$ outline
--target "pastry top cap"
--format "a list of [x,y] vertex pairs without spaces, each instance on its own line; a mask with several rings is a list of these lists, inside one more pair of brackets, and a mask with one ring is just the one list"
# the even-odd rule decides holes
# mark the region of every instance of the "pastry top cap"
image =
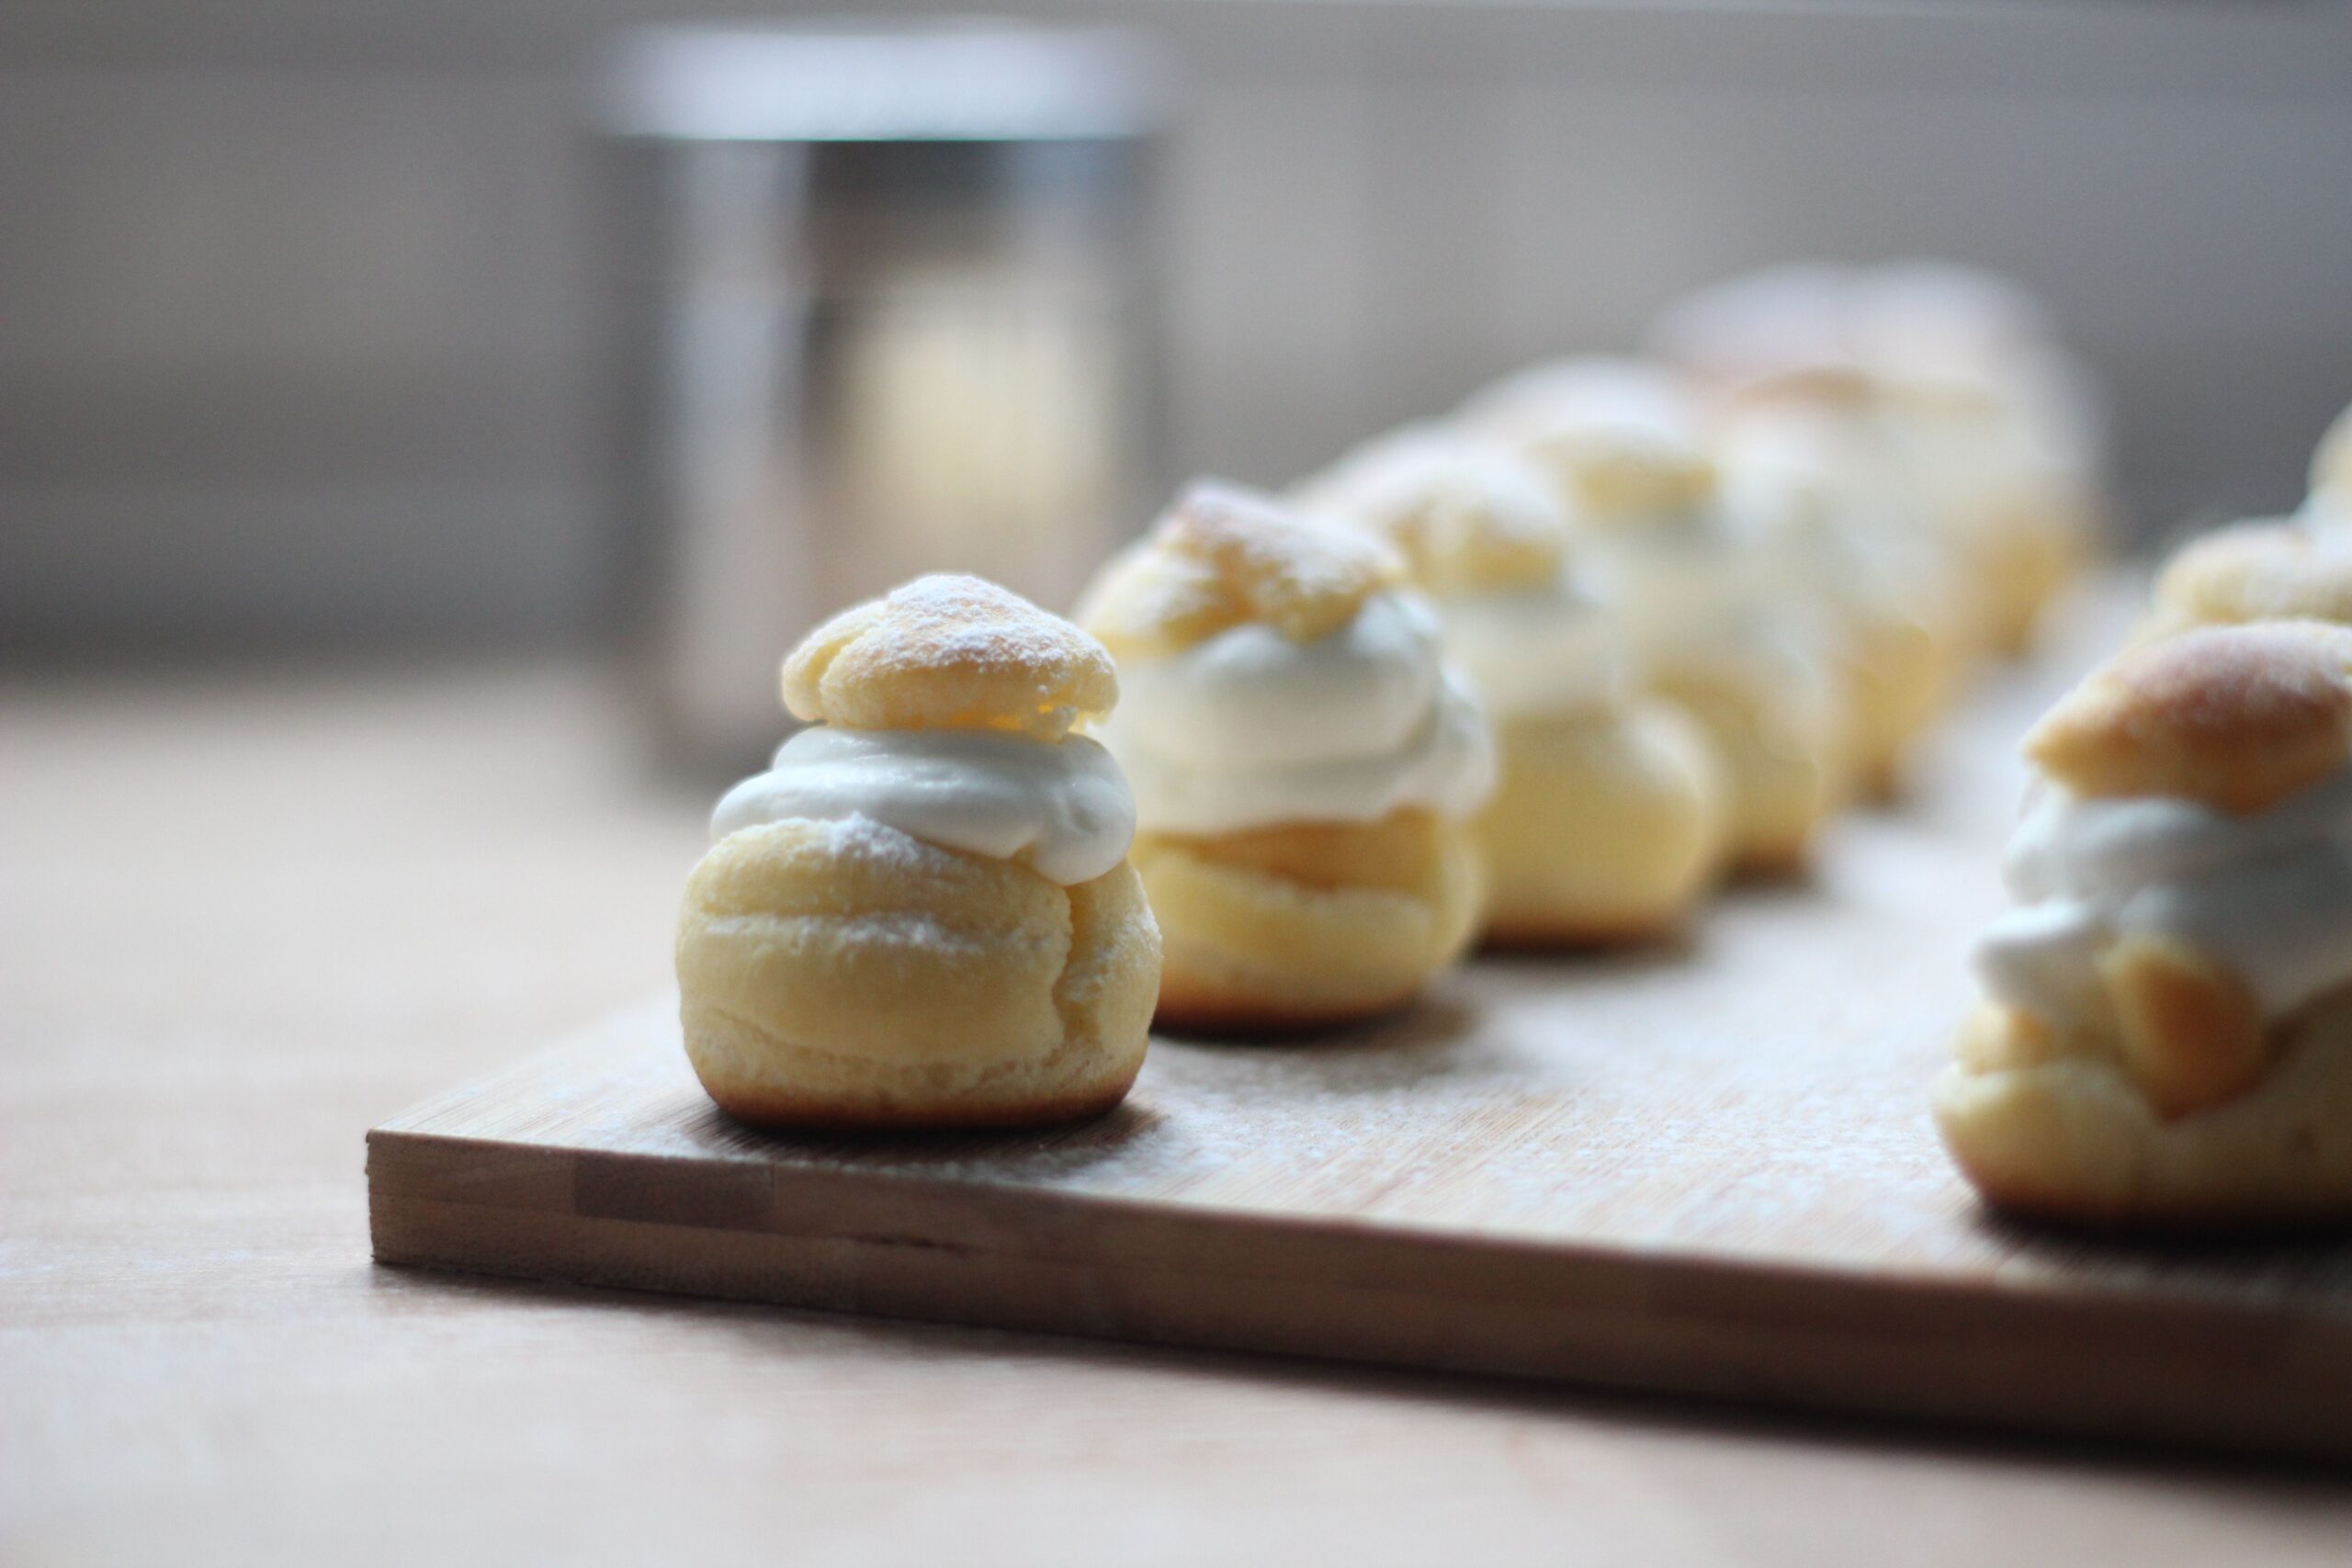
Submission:
[[1109,711],[1118,696],[1114,669],[1105,649],[1076,626],[993,583],[969,575],[934,574],[913,580],[885,596],[844,610],[812,631],[784,662],[782,682],[786,709],[802,720],[870,730],[975,728],[1011,731],[1050,742],[1061,739],[1080,719]]
[[2026,738],[2025,755],[2054,781],[2088,796],[2165,795],[2190,798],[2237,815],[2262,810],[2324,778],[2352,757],[2352,629],[2309,621],[2282,621],[2245,626],[2200,627],[2129,649],[2095,671],[2049,712]]
[[2160,574],[2154,592],[2159,611],[2168,620],[2198,625],[2298,618],[2352,625],[2352,525],[2317,520],[2262,520],[2236,524],[2193,541],[2177,553]]
[[1880,266],[1857,279],[1859,328],[1869,354],[1884,362],[1936,365],[1995,360],[2039,352],[2041,346],[2055,342],[2058,334],[2047,309],[2038,298],[2009,278],[1946,261],[1913,261]]
[[1816,398],[1859,399],[1868,391],[1868,376],[1856,333],[1857,277],[1848,269],[1823,264],[1799,264],[1756,272],[1699,291],[1667,310],[1652,326],[1647,339],[1658,355],[1702,381],[1715,394],[1747,396],[1788,392]]
[[1397,551],[1415,582],[1441,598],[1539,587],[1558,578],[1566,558],[1567,521],[1560,502],[1539,469],[1493,443],[1429,426],[1412,426],[1360,447],[1293,493],[1303,513],[1372,534]]
[[1368,597],[1402,581],[1404,568],[1393,551],[1374,538],[1309,521],[1263,493],[1216,480],[1202,480],[1185,490],[1146,537],[1113,559],[1083,597],[1078,614],[1080,623],[1116,655],[1152,657],[1173,653],[1238,625],[1262,622],[1294,643],[1312,642],[1351,622]]
[[1663,367],[1639,361],[1592,358],[1558,361],[1524,371],[1476,396],[1462,412],[1465,423],[1521,453],[1550,474],[1574,509],[1577,522],[1603,525],[1644,519],[1685,509],[1708,498],[1717,483],[1697,406],[1682,385]]

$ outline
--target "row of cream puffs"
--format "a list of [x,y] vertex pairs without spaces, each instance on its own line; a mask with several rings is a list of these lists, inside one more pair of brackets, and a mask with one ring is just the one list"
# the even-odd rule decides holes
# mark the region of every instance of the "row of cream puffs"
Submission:
[[[1886,434],[1877,381],[1788,373],[1768,393],[1647,365],[1584,362],[1536,371],[1493,389],[1448,424],[1380,441],[1283,500],[1216,484],[1196,485],[1083,596],[1078,628],[974,579],[924,579],[821,626],[786,663],[786,705],[811,725],[719,807],[713,850],[693,874],[677,949],[688,1055],[719,1104],[753,1122],[879,1125],[1007,1123],[1078,1115],[1114,1101],[1134,1076],[1149,1021],[1246,1032],[1337,1022],[1400,1006],[1478,936],[1545,946],[1648,936],[1670,926],[1723,867],[1792,868],[1851,773],[1885,773],[1950,679],[1926,605],[1948,585],[1921,469]],[[1925,522],[1881,515],[1887,496],[1911,496]]]
[[2082,1222],[2255,1228],[2352,1220],[2352,408],[2321,444],[2307,502],[2292,518],[2238,524],[2189,544],[2158,575],[2153,608],[2130,646],[2063,699],[2028,737],[2029,797],[2003,867],[2016,906],[1991,924],[1974,954],[1984,994],[1934,1096],[1937,1118],[1956,1162],[1988,1201],[2004,1209]]
[[1374,441],[1291,492],[1299,509],[1389,542],[1442,613],[1448,654],[1463,663],[1498,724],[1501,788],[1480,822],[1490,887],[1487,938],[1521,946],[1639,938],[1668,929],[1724,870],[1774,873],[1801,869],[1819,824],[1851,795],[1891,793],[1909,747],[1942,711],[1977,656],[2016,649],[2088,554],[2098,511],[2096,422],[2077,373],[2027,300],[1996,281],[1943,267],[1848,271],[1815,266],[1758,275],[1699,296],[1660,320],[1653,361],[1576,359],[1538,366],[1480,393],[1453,418]]

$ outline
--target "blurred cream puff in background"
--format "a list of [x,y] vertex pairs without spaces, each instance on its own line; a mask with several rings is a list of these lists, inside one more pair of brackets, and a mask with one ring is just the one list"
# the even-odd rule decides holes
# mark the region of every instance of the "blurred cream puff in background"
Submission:
[[1294,492],[1307,514],[1367,532],[1394,547],[1436,609],[1447,655],[1459,665],[1497,726],[1498,788],[1476,822],[1488,890],[1483,930],[1488,942],[1519,947],[1569,947],[1648,939],[1675,930],[1714,877],[1727,835],[1726,785],[1711,741],[1685,711],[1636,688],[1624,626],[1573,557],[1566,508],[1543,470],[1493,441],[1437,425],[1404,429],[1363,446]]
[[1623,617],[1638,682],[1687,711],[1709,735],[1729,784],[1728,858],[1736,870],[1781,874],[1804,868],[1815,829],[1845,796],[1852,775],[1848,696],[1823,608],[1784,579],[1770,550],[1730,514],[1697,403],[1663,367],[1628,360],[1582,359],[1539,366],[1477,395],[1461,412],[1464,424],[1522,456],[1545,474],[1564,503],[1576,558]]

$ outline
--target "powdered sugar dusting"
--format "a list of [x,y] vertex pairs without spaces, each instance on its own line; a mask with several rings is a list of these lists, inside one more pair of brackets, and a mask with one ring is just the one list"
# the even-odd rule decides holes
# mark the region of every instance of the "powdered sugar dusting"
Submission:
[[1181,631],[1180,642],[1197,639],[1231,625],[1261,621],[1295,642],[1313,641],[1346,623],[1368,595],[1401,579],[1403,563],[1379,540],[1317,524],[1262,493],[1217,480],[1197,481],[1180,496],[1128,571],[1140,580],[1127,588],[1127,615],[1157,606],[1170,613],[1158,629]]
[[854,813],[837,819],[807,822],[829,854],[843,861],[911,872],[941,874],[951,869],[956,856],[862,814]]
[[881,641],[888,662],[914,667],[939,667],[1030,679],[1043,702],[1062,683],[1064,667],[1071,663],[1107,662],[1107,656],[1076,627],[997,584],[967,575],[933,574],[907,583],[886,596],[885,614],[868,635]]
[[970,576],[934,574],[904,584],[885,597],[845,610],[809,635],[784,664],[786,705],[802,719],[874,729],[1007,728],[1047,740],[1060,739],[1077,715],[1105,711],[1116,701],[1116,674],[1106,649],[1078,627],[990,582]]

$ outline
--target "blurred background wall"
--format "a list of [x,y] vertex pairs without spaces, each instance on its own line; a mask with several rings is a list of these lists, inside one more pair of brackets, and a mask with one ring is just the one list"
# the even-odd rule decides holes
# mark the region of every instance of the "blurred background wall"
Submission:
[[[1128,20],[1160,36],[1182,71],[1164,193],[1173,468],[1283,481],[1385,423],[1443,407],[1483,378],[1551,349],[1625,344],[1661,301],[1727,272],[1792,257],[1944,254],[2008,271],[2044,295],[2113,390],[2126,494],[2140,529],[2292,503],[2312,441],[2352,387],[2352,11],[2337,5],[2261,3],[1750,5],[1137,0],[1119,5],[994,4],[991,11]],[[599,502],[587,73],[602,37],[624,22],[707,14],[671,0],[6,0],[0,4],[0,628],[18,651],[300,645],[550,644],[594,634],[613,602],[618,555]]]

